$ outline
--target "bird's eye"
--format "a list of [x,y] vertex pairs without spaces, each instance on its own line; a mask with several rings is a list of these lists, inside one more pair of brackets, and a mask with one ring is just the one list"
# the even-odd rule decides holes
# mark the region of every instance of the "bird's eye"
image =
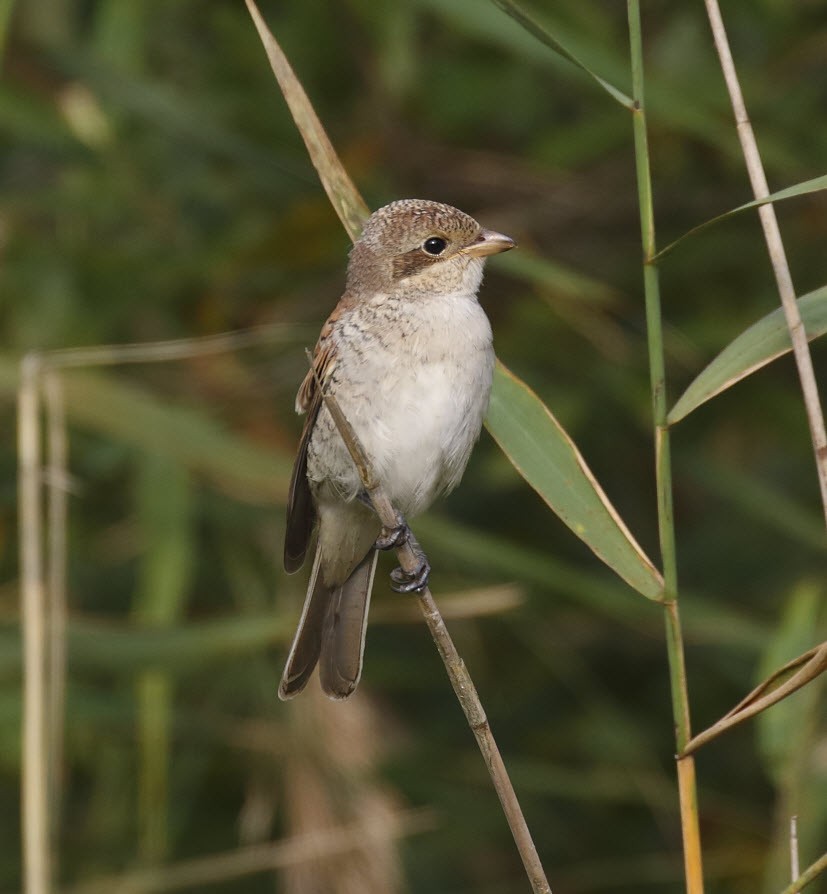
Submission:
[[447,246],[446,240],[440,237],[432,236],[425,240],[422,247],[425,252],[433,256],[438,256],[444,251]]

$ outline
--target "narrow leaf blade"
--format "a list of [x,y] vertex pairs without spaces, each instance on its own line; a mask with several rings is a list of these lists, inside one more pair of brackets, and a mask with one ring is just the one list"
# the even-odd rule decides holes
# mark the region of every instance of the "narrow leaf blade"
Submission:
[[637,543],[597,482],[574,443],[540,399],[519,379],[500,363],[497,364],[487,422],[488,430],[517,470],[567,526],[628,584],[647,598],[658,601],[662,598],[663,582],[661,575]]
[[628,109],[634,109],[634,100],[596,73],[571,52],[546,29],[534,20],[512,0],[493,0],[494,4],[521,25],[527,31],[549,48],[584,72],[614,99]]
[[[791,350],[791,341],[782,308],[778,308],[751,326],[732,341],[698,376],[689,386],[668,415],[669,425],[678,422],[699,406],[755,371]],[[827,285],[798,299],[799,310],[809,341],[827,332]]]
[[819,177],[790,186],[759,199],[748,202],[714,217],[694,227],[675,240],[657,253],[653,260],[658,260],[670,252],[687,238],[715,224],[748,210],[772,203],[820,191],[827,190],[827,174]]

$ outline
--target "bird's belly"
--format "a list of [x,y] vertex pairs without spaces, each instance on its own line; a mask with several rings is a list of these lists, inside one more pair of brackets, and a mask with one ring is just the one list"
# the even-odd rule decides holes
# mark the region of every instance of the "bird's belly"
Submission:
[[360,418],[361,439],[392,502],[405,516],[413,516],[427,508],[439,493],[451,490],[459,481],[480,431],[490,392],[491,366],[487,354],[478,351],[478,356],[464,359],[460,364],[454,358],[422,364],[392,376],[378,387],[376,413]]

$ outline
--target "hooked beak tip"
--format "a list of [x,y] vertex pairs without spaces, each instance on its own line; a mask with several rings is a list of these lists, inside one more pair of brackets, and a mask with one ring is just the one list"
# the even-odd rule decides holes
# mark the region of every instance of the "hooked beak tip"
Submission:
[[465,253],[477,257],[485,257],[494,254],[510,250],[516,246],[515,240],[508,236],[491,230],[483,229],[476,241],[465,249]]

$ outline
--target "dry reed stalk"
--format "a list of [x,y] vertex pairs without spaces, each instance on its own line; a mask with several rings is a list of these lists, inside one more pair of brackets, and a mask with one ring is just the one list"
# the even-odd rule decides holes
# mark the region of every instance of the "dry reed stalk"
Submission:
[[[801,317],[774,206],[766,203],[758,209],[792,345],[801,385],[815,456],[824,514],[827,522],[827,434],[806,333]],[[704,0],[716,48],[735,117],[737,131],[755,199],[767,198],[770,192],[753,129],[747,111],[720,10],[718,0]]]

